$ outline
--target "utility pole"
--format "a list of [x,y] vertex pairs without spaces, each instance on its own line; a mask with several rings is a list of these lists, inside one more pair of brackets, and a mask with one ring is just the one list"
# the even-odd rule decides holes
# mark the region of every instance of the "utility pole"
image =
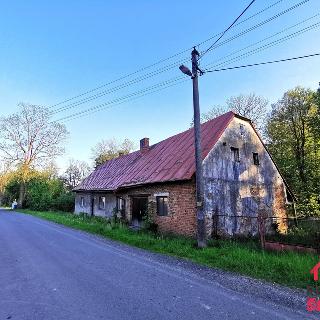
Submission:
[[198,247],[201,248],[206,247],[206,230],[205,217],[203,207],[204,193],[203,172],[202,165],[201,142],[201,135],[200,112],[199,100],[198,79],[198,75],[201,70],[199,69],[198,62],[199,53],[194,46],[191,54],[192,68],[192,73],[186,66],[182,65],[179,68],[183,73],[191,77],[193,82],[193,97],[194,119],[194,130],[195,152],[196,174],[196,204],[197,226],[197,237]]
[[198,62],[199,52],[194,48],[191,53],[192,59],[192,70],[193,92],[194,123],[194,129],[195,151],[196,173],[196,195],[197,233],[197,237],[198,247],[201,248],[206,247],[206,230],[204,210],[203,211],[204,192],[203,173],[201,147],[201,135],[200,112],[199,100],[198,77],[199,69]]

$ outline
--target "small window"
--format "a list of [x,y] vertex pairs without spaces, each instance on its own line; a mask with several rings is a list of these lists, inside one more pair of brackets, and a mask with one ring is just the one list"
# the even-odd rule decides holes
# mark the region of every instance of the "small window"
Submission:
[[254,165],[259,165],[260,164],[259,159],[259,154],[257,153],[253,153],[253,161]]
[[157,207],[157,215],[162,216],[167,216],[168,214],[168,197],[164,196],[158,196],[156,197]]
[[119,212],[123,213],[125,212],[125,199],[119,197],[118,199],[117,197],[117,211],[121,211]]
[[243,135],[244,135],[245,131],[244,129],[244,125],[242,124],[240,124],[240,134]]
[[240,162],[239,149],[240,148],[236,148],[232,147],[230,148],[232,153],[233,161],[238,162]]
[[83,207],[85,206],[85,201],[84,197],[81,197],[80,202],[80,206]]
[[105,203],[106,201],[104,196],[100,196],[102,197],[99,197],[99,209],[103,210],[104,208],[105,210]]

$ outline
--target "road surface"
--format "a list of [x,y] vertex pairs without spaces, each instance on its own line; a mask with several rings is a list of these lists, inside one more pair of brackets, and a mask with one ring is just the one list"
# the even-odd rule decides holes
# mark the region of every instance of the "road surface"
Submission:
[[117,319],[121,320],[132,319],[146,320],[151,319],[273,319],[311,319],[310,315],[305,312],[303,296],[293,291],[262,283],[258,281],[207,268],[200,267],[192,263],[151,253],[97,237],[24,214],[0,210],[0,319],[38,320],[65,319]]

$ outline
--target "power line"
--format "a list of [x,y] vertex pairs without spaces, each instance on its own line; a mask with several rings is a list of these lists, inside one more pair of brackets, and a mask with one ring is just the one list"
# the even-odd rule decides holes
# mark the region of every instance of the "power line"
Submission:
[[237,38],[254,30],[272,21],[289,12],[297,8],[311,0],[304,0],[285,10],[251,27],[239,33],[232,37],[227,39],[220,43],[212,47],[207,51],[210,51],[224,45],[225,44]]
[[[233,25],[232,29],[233,28],[248,21],[266,11],[279,4],[279,3],[285,1],[283,0],[279,0],[261,10],[254,14],[243,20],[242,20],[234,25]],[[205,43],[212,40],[223,33],[224,32],[219,32],[221,33],[216,34],[205,40],[197,44],[197,47],[204,44]]]
[[[236,69],[256,66],[284,62],[301,59],[313,57],[320,56],[320,52],[312,54],[301,56],[283,59],[257,63],[244,65],[240,66],[231,67],[212,70],[206,70],[205,73],[210,72],[218,72]],[[181,81],[170,84],[161,88],[156,88],[156,90],[152,90],[144,92],[138,92],[141,94],[134,96],[130,99],[126,97],[126,99],[114,102],[110,102],[110,105],[105,105],[103,109],[110,108],[114,106],[118,105],[135,100],[144,96],[161,91],[165,89],[181,83],[185,82],[189,80],[184,78],[183,80],[180,78]],[[87,110],[84,112],[80,112],[74,115],[68,116],[56,121],[64,121],[62,122],[73,120],[102,110],[98,109],[96,110]]]
[[[140,77],[135,78],[127,82],[121,84],[117,86],[111,88],[107,90],[102,91],[94,95],[85,98],[57,109],[51,113],[55,114],[75,107],[85,103],[117,91],[132,85],[148,79],[164,72],[170,70],[179,66],[181,62],[175,62],[174,64],[170,65],[167,67],[162,68],[146,74]],[[190,59],[186,59],[182,61],[186,61]]]
[[[231,59],[222,62],[214,65],[216,67],[222,65],[226,65],[226,63],[231,63],[248,57],[252,55],[262,51],[286,41],[296,37],[306,32],[316,28],[320,26],[320,22],[318,22],[314,24],[290,34],[276,40],[270,42],[264,45],[244,53]],[[274,36],[274,35],[271,36],[266,38],[254,44],[248,46],[242,49],[236,51],[226,56],[227,57],[232,55],[245,49],[252,46],[264,41]],[[226,57],[219,59],[212,63],[207,64],[205,65],[206,67],[211,65],[219,61],[224,59]]]
[[[151,72],[119,85],[93,95],[59,108],[52,112],[52,114],[65,111],[78,106],[85,103],[109,94],[122,89],[136,83],[143,81],[159,74],[170,70],[177,67],[182,63],[189,60],[189,58],[182,60],[177,61],[167,66],[155,70]],[[221,43],[217,46],[215,48],[223,45],[239,37],[244,35],[249,32],[265,24],[270,22],[296,8],[302,4],[307,2],[310,0],[305,0],[265,20],[250,28],[243,31],[228,39]]]
[[57,106],[65,103],[90,93],[98,90],[111,84],[122,80],[126,78],[136,74],[152,67],[180,55],[191,50],[193,48],[191,47],[173,55],[167,58],[165,58],[147,66],[141,68],[131,73],[127,74],[109,82],[89,90],[85,92],[55,104],[50,106],[50,108],[53,108]]
[[[53,108],[71,101],[88,94],[98,90],[116,82],[117,82],[134,75],[138,73],[151,68],[155,66],[171,59],[189,51],[193,48],[191,47],[180,52],[172,55],[170,57],[162,59],[156,62],[141,68],[131,73],[122,76],[116,79],[101,85],[77,95],[59,102],[50,106],[50,108]],[[233,27],[239,26],[241,24],[251,19],[272,8],[282,2],[283,2],[283,0],[279,0],[250,16],[244,20],[237,23],[232,26]],[[197,44],[196,46],[199,46],[211,40],[217,36],[221,35],[224,32],[221,32]]]
[[[263,39],[249,45],[241,49],[234,51],[231,53],[215,61],[216,62],[223,60],[226,58],[251,47],[263,42],[278,35],[287,31],[304,23],[319,16],[320,14],[320,13],[318,13],[314,15],[295,24],[281,30]],[[304,30],[305,29],[301,29],[300,31]],[[310,25],[309,27],[311,27]],[[210,64],[212,64],[211,62]]]
[[256,0],[252,0],[249,4],[241,13],[232,23],[228,28],[224,30],[219,38],[207,49],[201,54],[200,58],[202,58],[216,43],[224,36],[227,31],[233,27],[233,26],[240,18],[249,8],[255,1]]
[[[154,92],[157,92],[172,86],[178,81],[183,79],[184,77],[178,77],[170,79],[137,92],[132,93],[123,97],[118,98],[107,102],[70,115],[62,118],[56,121],[62,121],[75,119],[107,108],[111,108],[112,106],[117,105],[134,100],[138,98]],[[286,40],[290,39],[299,35],[304,32],[308,31],[316,26],[320,25],[320,22],[315,24],[307,27],[284,37],[271,42],[265,45],[250,51],[231,59],[223,62],[219,64],[215,65],[216,66],[229,64],[235,61],[241,60],[256,53],[264,50],[268,48],[276,45]],[[300,22],[286,29],[292,28],[320,14],[316,14],[315,16],[311,17]],[[246,47],[228,55],[229,56],[233,54],[243,50],[255,44]],[[267,39],[275,35],[273,35],[266,38]],[[256,43],[256,44],[260,42],[265,40],[265,39]],[[211,65],[212,64],[207,64],[207,66]]]
[[206,70],[204,71],[205,73],[210,72],[217,72],[229,70],[238,69],[243,68],[270,64],[283,62],[301,59],[313,57],[318,56],[320,56],[320,53],[316,53],[312,54],[301,56],[283,59],[270,61],[256,63],[238,66],[225,68],[210,70]]
[[171,86],[175,83],[181,80],[185,80],[185,76],[179,76],[181,77],[176,77],[148,87],[144,89],[124,96],[104,103],[99,105],[94,106],[87,109],[56,120],[57,121],[63,121],[74,117],[75,116],[81,115],[92,111],[99,111],[103,108],[104,110],[107,106],[126,102],[129,99],[136,96],[145,96],[149,91],[154,92],[156,92],[160,90],[159,88],[164,89]]

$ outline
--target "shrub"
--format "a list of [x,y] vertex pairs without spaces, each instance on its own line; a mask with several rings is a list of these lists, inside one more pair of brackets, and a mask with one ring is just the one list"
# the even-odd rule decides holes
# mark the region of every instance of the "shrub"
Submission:
[[74,205],[75,197],[73,193],[71,192],[63,192],[53,201],[52,205],[52,209],[62,211],[69,212],[73,212],[74,210]]
[[300,216],[305,216],[303,217],[312,216],[320,217],[320,201],[319,196],[314,194],[309,197],[309,199],[304,200],[300,203],[297,204],[297,211],[299,215]]

